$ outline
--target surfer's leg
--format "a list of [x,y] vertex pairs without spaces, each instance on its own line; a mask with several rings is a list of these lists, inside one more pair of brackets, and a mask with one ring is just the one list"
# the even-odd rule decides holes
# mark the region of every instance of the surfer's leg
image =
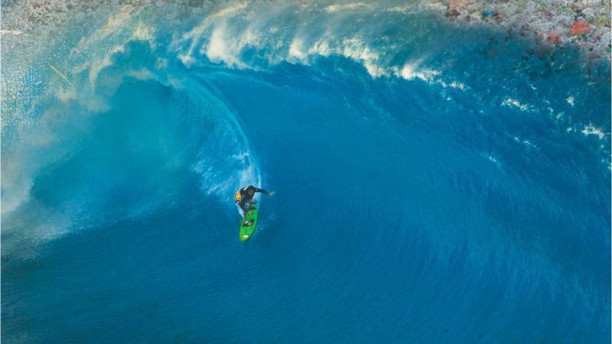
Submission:
[[243,226],[251,226],[253,222],[253,220],[251,220],[247,219],[247,212],[246,210],[243,214]]
[[247,211],[248,213],[249,204],[248,206],[246,201],[242,201],[238,203],[237,203],[239,207],[243,210],[243,211],[245,215]]

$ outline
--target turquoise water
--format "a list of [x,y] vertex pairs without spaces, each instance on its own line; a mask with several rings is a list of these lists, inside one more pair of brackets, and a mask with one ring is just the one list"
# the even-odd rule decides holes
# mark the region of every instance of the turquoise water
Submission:
[[[607,343],[610,337],[610,82],[606,65],[585,67],[572,49],[550,55],[523,39],[482,29],[453,27],[417,8],[386,10],[374,7],[274,6],[261,4],[179,12],[153,8],[114,13],[82,29],[69,22],[54,41],[26,64],[18,50],[3,55],[2,154],[2,342],[15,343]],[[251,183],[277,193],[261,199],[258,232],[245,244],[238,240],[239,215],[232,200],[236,189]]]

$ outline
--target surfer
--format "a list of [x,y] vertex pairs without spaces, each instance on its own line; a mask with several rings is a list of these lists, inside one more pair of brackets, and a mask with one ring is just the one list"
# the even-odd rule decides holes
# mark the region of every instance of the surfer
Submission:
[[252,220],[246,221],[246,215],[248,211],[256,208],[254,204],[258,202],[253,198],[256,192],[263,193],[270,196],[274,196],[274,191],[269,192],[265,190],[257,188],[251,185],[250,186],[242,188],[236,192],[235,197],[235,203],[243,210],[244,214],[245,221],[244,225],[249,226],[249,222],[252,222]]

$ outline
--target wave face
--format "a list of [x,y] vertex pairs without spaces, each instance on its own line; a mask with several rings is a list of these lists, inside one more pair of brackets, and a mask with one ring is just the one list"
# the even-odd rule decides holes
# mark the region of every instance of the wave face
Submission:
[[[3,37],[2,162],[2,341],[9,343],[211,342],[564,343],[606,343],[610,337],[610,67],[583,65],[576,51],[550,53],[521,39],[483,29],[450,26],[416,5],[376,3],[282,5],[267,3],[213,4],[195,8],[170,6],[102,8],[85,26],[76,19],[63,23],[45,45],[18,46],[20,37]],[[277,196],[261,199],[261,219],[255,236],[244,245],[237,238],[239,218],[233,203],[234,190],[249,183],[276,190]]]

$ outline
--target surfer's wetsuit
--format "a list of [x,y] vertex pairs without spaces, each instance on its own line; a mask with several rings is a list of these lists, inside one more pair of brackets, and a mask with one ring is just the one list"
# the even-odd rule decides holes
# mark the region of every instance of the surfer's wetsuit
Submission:
[[[249,187],[242,188],[236,193],[235,197],[235,201],[241,209],[246,212],[256,207],[252,205],[257,202],[253,198],[255,193],[258,192],[268,194],[268,192],[262,189],[257,188],[253,186],[247,186]],[[252,195],[249,194],[252,192]]]

